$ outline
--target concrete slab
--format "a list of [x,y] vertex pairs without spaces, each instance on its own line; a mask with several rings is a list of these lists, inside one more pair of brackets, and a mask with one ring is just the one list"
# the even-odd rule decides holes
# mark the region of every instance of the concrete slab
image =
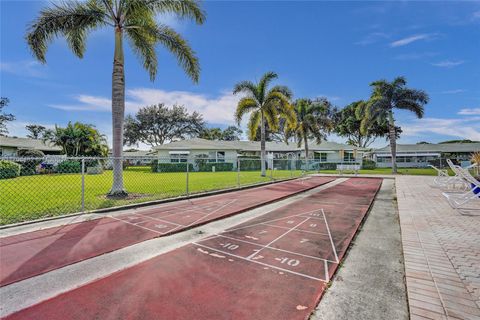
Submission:
[[331,286],[327,291],[310,319],[314,320],[367,319],[371,320],[398,319],[408,319],[408,308],[407,303],[402,249],[398,216],[394,199],[394,181],[390,179],[384,181],[370,212],[341,267],[334,278]]

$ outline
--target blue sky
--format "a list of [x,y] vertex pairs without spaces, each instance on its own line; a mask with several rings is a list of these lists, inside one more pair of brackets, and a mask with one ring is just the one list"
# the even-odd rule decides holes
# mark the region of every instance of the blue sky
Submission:
[[[280,74],[277,83],[289,86],[297,98],[326,96],[337,106],[342,107],[355,100],[368,98],[370,92],[369,83],[380,78],[390,79],[403,74],[407,79],[409,86],[426,90],[431,97],[424,119],[416,120],[412,114],[397,111],[396,119],[404,131],[399,143],[412,143],[423,140],[434,142],[449,139],[464,138],[480,140],[480,2],[389,2],[207,1],[202,4],[207,13],[207,22],[200,26],[168,16],[158,18],[177,29],[190,43],[199,56],[202,69],[200,82],[197,86],[187,78],[169,53],[159,47],[159,73],[153,84],[137,59],[127,47],[126,56],[127,112],[131,113],[140,107],[155,103],[182,104],[190,110],[200,111],[211,126],[233,124],[233,112],[237,99],[230,93],[234,84],[244,79],[256,80],[266,71],[273,70]],[[90,35],[84,59],[78,59],[70,52],[63,38],[53,42],[49,48],[46,66],[35,62],[24,40],[26,27],[48,1],[9,1],[1,0],[0,94],[12,101],[6,111],[14,113],[18,120],[9,126],[11,135],[23,136],[25,124],[36,123],[50,127],[55,124],[64,125],[70,120],[92,123],[110,138],[111,134],[110,94],[113,45],[113,31],[107,28]],[[386,145],[382,138],[375,145]],[[333,135],[330,140],[343,141]]]

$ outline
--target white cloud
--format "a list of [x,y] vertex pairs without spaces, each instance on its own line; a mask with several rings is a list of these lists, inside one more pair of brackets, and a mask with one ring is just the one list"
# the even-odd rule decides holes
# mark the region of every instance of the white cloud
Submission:
[[54,129],[56,125],[52,124],[44,123],[39,123],[34,121],[30,122],[24,121],[13,121],[8,123],[7,124],[7,128],[9,132],[8,135],[11,136],[21,137],[25,137],[30,132],[24,128],[28,125],[33,124],[41,125],[47,128],[48,129]]
[[342,97],[337,96],[333,96],[325,94],[318,94],[317,97],[320,98],[324,98],[331,102],[338,101],[342,99]]
[[435,56],[439,54],[435,52],[424,52],[422,53],[412,53],[400,54],[395,56],[394,59],[399,60],[417,60]]
[[[196,111],[202,114],[205,120],[210,123],[234,124],[234,113],[237,103],[240,98],[229,92],[225,92],[216,97],[211,97],[201,94],[183,91],[167,91],[156,89],[141,88],[131,89],[126,91],[126,113],[134,113],[140,108],[149,105],[163,103],[168,106],[176,105],[182,105],[190,112]],[[82,94],[73,97],[77,101],[73,104],[51,104],[50,107],[68,111],[86,111],[111,112],[111,101],[109,98]]]
[[400,39],[391,43],[390,44],[391,47],[397,47],[404,46],[417,41],[423,40],[427,40],[431,39],[436,35],[434,34],[417,34],[404,38]]
[[480,140],[480,117],[470,117],[466,118],[430,118],[416,119],[409,123],[400,124],[403,131],[402,135],[409,136],[418,136],[422,134],[434,133],[441,135],[456,137],[464,139],[476,140]]
[[21,60],[23,61],[9,62],[0,62],[0,71],[3,72],[13,74],[19,76],[38,78],[46,78],[45,68],[47,67],[41,65],[39,62],[32,60]]
[[479,115],[480,117],[480,108],[463,108],[465,109],[461,109],[458,113],[460,115]]
[[357,42],[355,42],[355,44],[365,46],[371,44],[376,43],[382,40],[383,39],[388,39],[390,36],[388,34],[381,32],[372,32],[374,33],[370,33],[364,37],[364,38]]
[[466,62],[463,60],[445,60],[436,63],[432,63],[433,67],[434,66],[445,68],[452,68],[460,65]]
[[468,90],[462,89],[454,89],[450,90],[446,90],[439,93],[443,94],[456,94],[465,92]]

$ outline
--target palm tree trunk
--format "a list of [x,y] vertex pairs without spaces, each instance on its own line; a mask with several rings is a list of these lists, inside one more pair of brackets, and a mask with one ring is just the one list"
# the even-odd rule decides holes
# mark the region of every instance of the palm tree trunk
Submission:
[[109,196],[114,197],[123,197],[127,196],[127,192],[124,190],[123,183],[123,168],[122,164],[123,142],[123,131],[125,107],[125,86],[124,65],[124,61],[122,37],[122,30],[118,26],[115,30],[115,46],[112,79],[112,117],[113,139],[113,182],[112,187],[109,193]]
[[305,156],[306,162],[305,164],[308,172],[309,166],[308,167],[309,154],[308,143],[308,139],[305,133],[304,136],[304,140],[305,152]]
[[265,136],[265,121],[264,116],[262,110],[261,113],[261,176],[264,177],[266,176],[266,170],[265,165],[266,155]]
[[389,138],[391,150],[392,162],[392,173],[395,174],[397,173],[396,154],[396,134],[395,125],[393,117],[393,116],[390,112],[389,119]]

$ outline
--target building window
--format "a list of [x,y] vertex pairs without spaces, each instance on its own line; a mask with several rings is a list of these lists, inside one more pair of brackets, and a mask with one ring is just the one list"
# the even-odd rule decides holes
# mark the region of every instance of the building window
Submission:
[[354,157],[353,153],[345,152],[344,155],[344,157],[343,161],[346,162],[353,162],[355,161],[355,157]]
[[174,163],[187,162],[187,156],[182,154],[171,154],[170,159],[171,163]]
[[210,151],[208,157],[209,155],[208,162],[225,162],[225,152],[223,151]]
[[4,156],[3,155],[3,150],[4,149],[0,148],[0,157]]
[[327,160],[327,153],[322,152],[318,153],[320,152],[315,152],[314,154],[314,158],[315,160],[319,160],[321,162],[326,162]]
[[223,151],[218,151],[217,154],[217,162],[225,162],[225,152]]

